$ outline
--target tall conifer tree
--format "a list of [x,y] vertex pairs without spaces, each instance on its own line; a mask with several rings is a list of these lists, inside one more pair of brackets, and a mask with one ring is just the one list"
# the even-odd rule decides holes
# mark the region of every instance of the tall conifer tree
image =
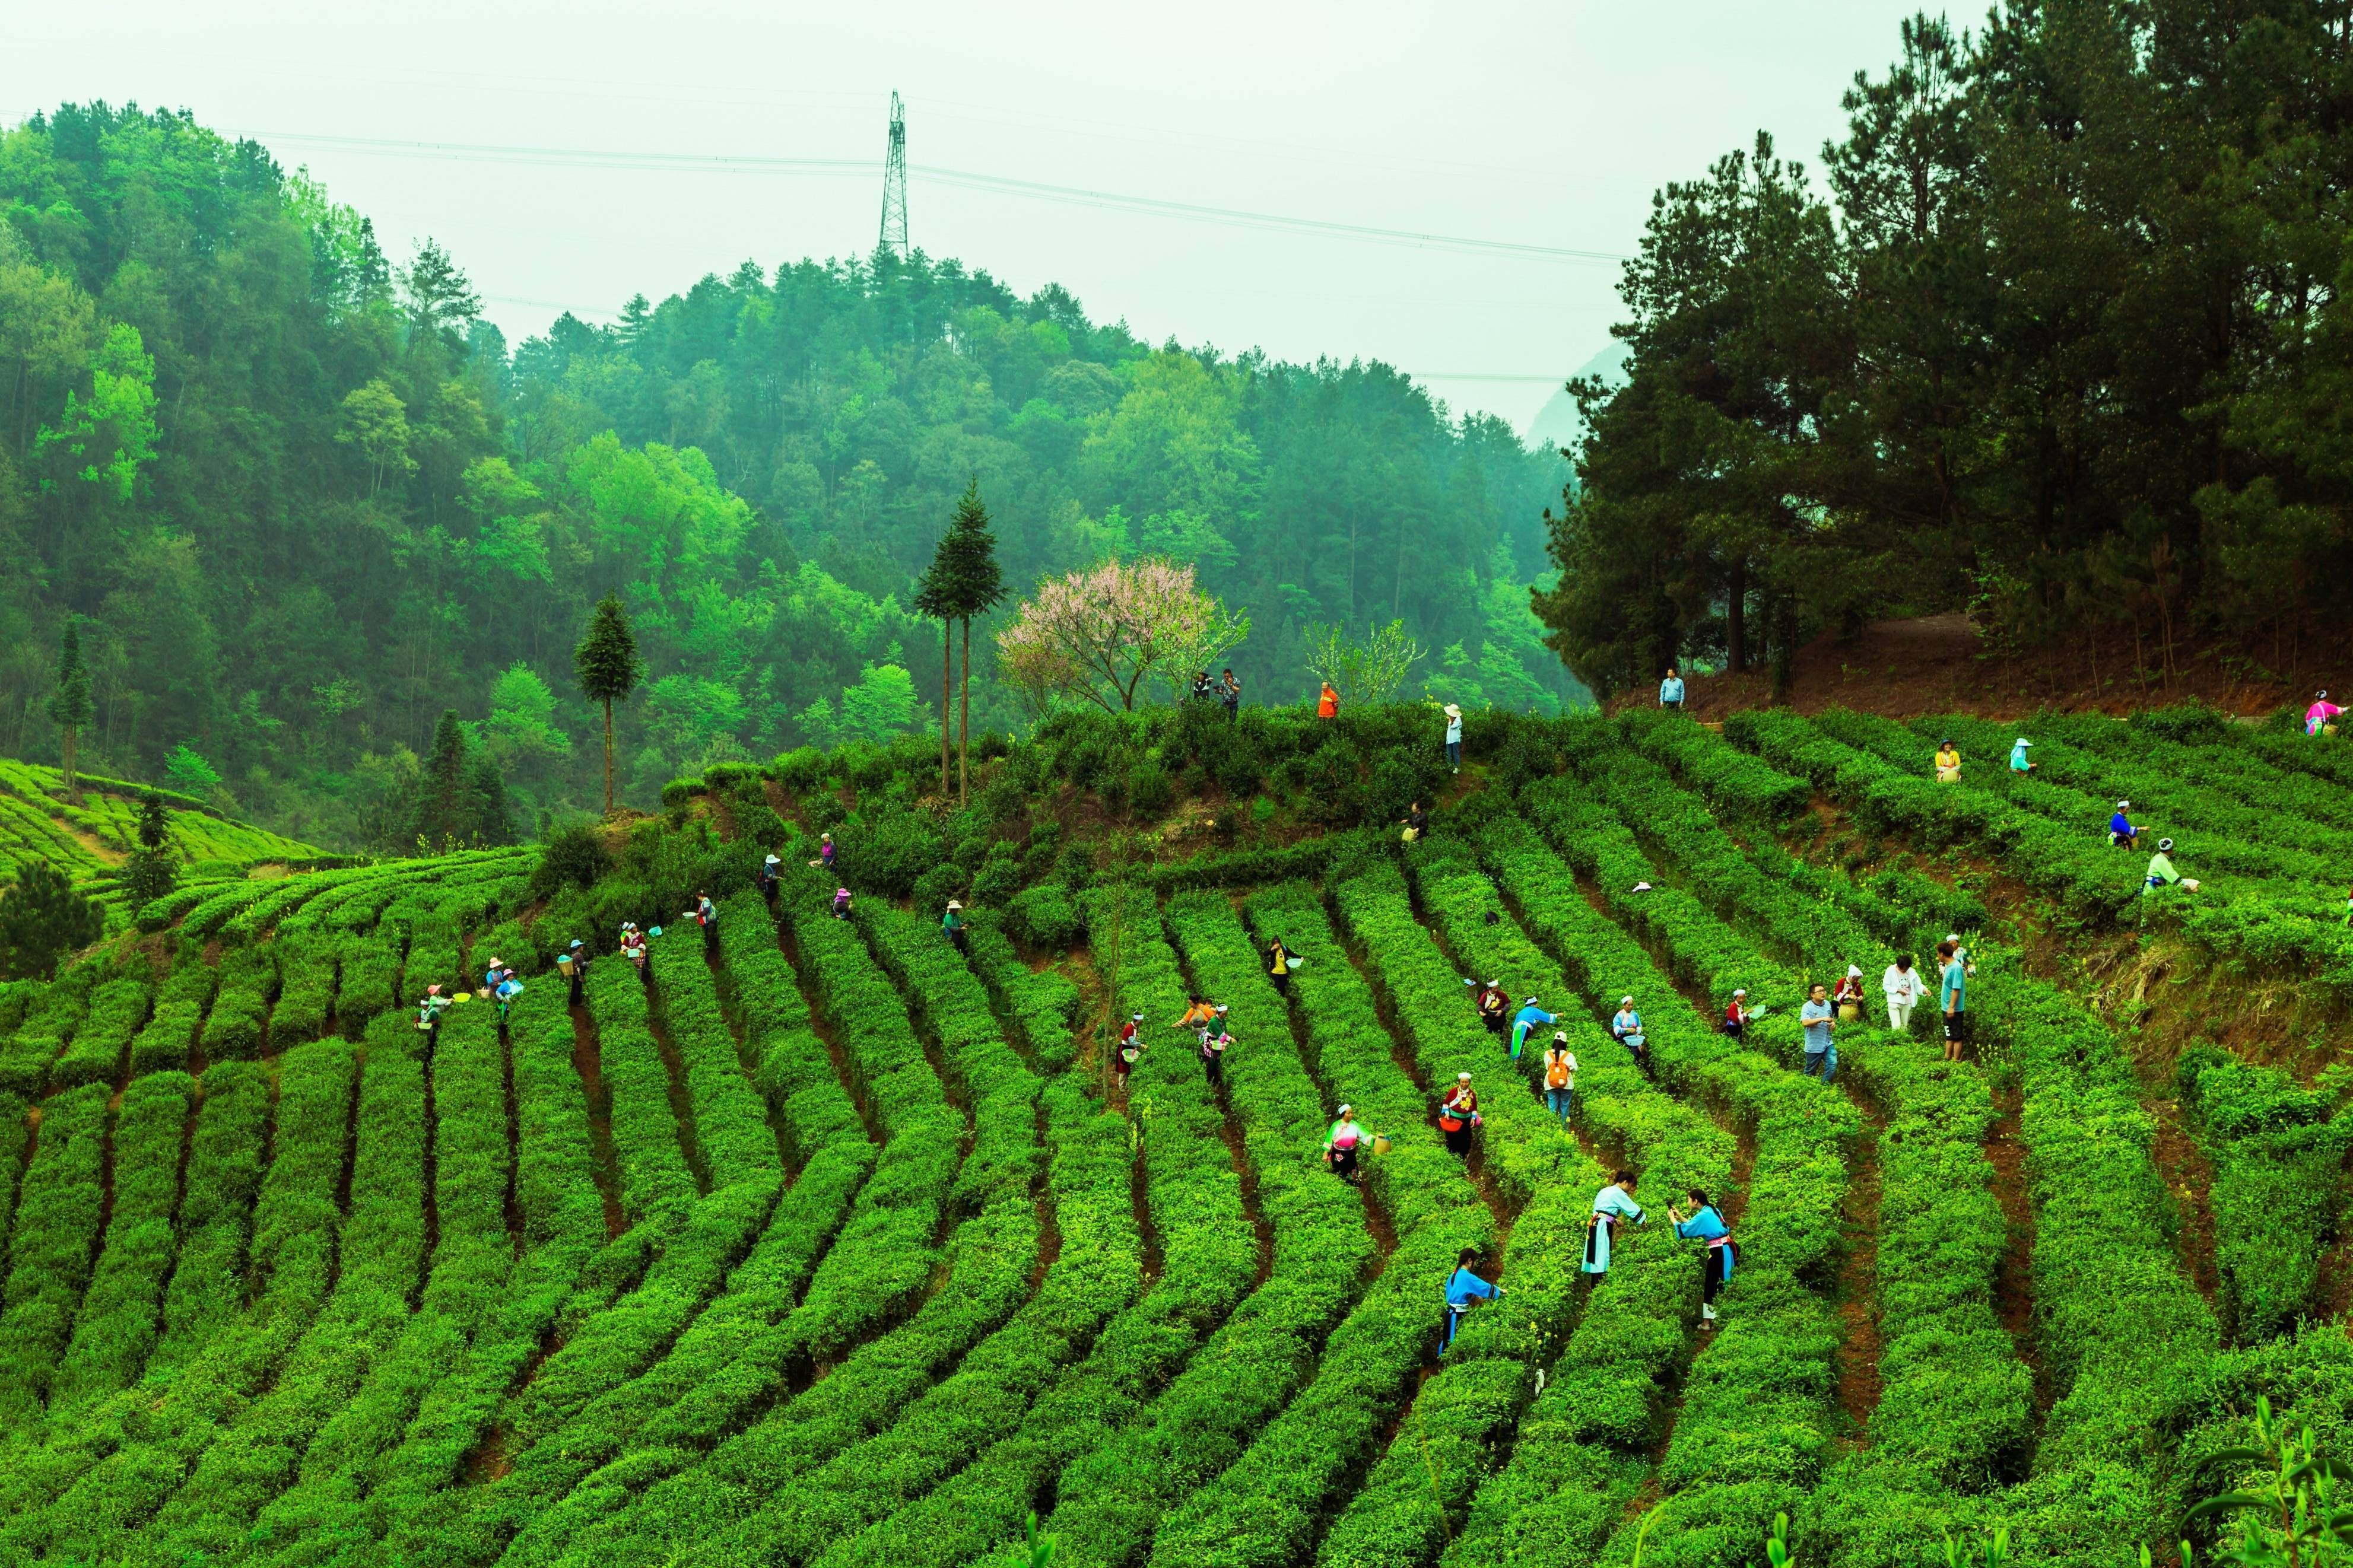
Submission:
[[78,803],[81,798],[77,772],[78,732],[95,717],[90,684],[79,649],[78,617],[69,615],[63,633],[54,689],[46,711],[58,727],[62,737],[62,768],[68,798]]
[[922,616],[940,621],[943,639],[943,677],[940,709],[940,790],[944,799],[950,786],[950,727],[948,718],[949,695],[954,680],[953,624],[956,616],[951,542],[955,537],[952,529],[939,540],[932,561],[923,574],[912,600],[912,607]]
[[605,783],[605,813],[609,816],[613,809],[614,731],[613,707],[616,701],[627,700],[641,679],[643,668],[632,629],[617,595],[609,592],[596,606],[586,633],[575,653],[575,672],[580,690],[591,700],[602,703],[604,713]]
[[974,476],[957,503],[947,532],[934,558],[934,570],[941,572],[947,601],[962,623],[963,669],[959,685],[958,790],[960,799],[968,796],[969,689],[971,671],[971,619],[976,615],[985,613],[1007,597],[988,515]]

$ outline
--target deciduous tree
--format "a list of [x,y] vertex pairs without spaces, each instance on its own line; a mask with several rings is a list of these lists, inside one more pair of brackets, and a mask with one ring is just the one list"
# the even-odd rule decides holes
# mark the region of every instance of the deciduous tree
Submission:
[[1249,617],[1233,615],[1196,584],[1194,570],[1157,557],[1127,563],[1113,561],[1044,582],[997,637],[999,672],[1039,711],[1060,698],[1090,702],[1109,711],[1131,710],[1146,682],[1165,670],[1206,668],[1248,637]]

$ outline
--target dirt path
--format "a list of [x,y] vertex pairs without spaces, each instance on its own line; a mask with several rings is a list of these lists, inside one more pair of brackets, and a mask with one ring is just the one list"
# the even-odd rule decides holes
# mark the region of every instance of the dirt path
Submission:
[[1864,1132],[1852,1152],[1848,1186],[1841,1207],[1844,1243],[1836,1291],[1841,1334],[1837,1352],[1838,1402],[1848,1420],[1852,1440],[1861,1442],[1883,1390],[1880,1364],[1883,1347],[1877,1310],[1877,1271],[1883,1191],[1881,1145],[1889,1120],[1875,1100],[1851,1085],[1847,1092],[1864,1119]]
[[2210,1308],[2221,1319],[2211,1195],[2214,1180],[2214,1167],[2184,1124],[2178,1100],[2151,1100],[2147,1106],[2157,1121],[2153,1153],[2162,1177],[2179,1205],[2180,1215],[2179,1241],[2182,1267]]
[[655,980],[647,990],[649,1028],[665,1071],[667,1097],[675,1120],[682,1153],[702,1195],[708,1195],[713,1185],[706,1155],[702,1150],[682,1058],[669,1029],[659,980]]
[[608,1242],[619,1237],[626,1228],[625,1212],[620,1200],[617,1157],[612,1135],[610,1102],[601,1080],[601,1048],[593,1020],[584,1002],[567,1005],[574,1036],[572,1060],[585,1093],[592,1155],[592,1174],[601,1200]]
[[2007,1220],[2007,1243],[1997,1270],[1993,1303],[2020,1358],[2031,1373],[2037,1429],[2054,1400],[2055,1389],[2042,1355],[2035,1305],[2033,1258],[2036,1226],[2026,1173],[2026,1152],[2022,1140],[2021,1095],[2015,1086],[1996,1086],[1991,1099],[1998,1116],[1988,1134],[1985,1150],[1990,1168],[1989,1188]]

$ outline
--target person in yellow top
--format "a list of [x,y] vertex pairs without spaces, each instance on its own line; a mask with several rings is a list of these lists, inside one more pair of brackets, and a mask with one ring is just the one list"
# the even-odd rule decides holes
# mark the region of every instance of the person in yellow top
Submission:
[[1935,758],[1936,778],[1939,784],[1957,784],[1960,775],[1961,757],[1951,739],[1947,738],[1941,742]]

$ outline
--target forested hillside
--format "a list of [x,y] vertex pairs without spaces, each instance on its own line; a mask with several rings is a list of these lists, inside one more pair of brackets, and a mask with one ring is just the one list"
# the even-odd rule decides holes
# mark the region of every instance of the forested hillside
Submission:
[[2353,479],[2345,460],[2344,387],[2353,359],[2344,282],[2353,162],[2344,7],[2317,0],[2133,5],[2065,0],[1996,8],[1974,32],[1924,16],[1905,24],[1894,64],[1859,76],[1844,100],[1850,129],[1810,169],[1765,137],[1662,191],[1621,287],[1630,381],[1588,388],[1580,487],[1552,540],[1566,580],[1542,608],[1568,662],[1598,689],[1642,684],[1680,656],[1788,672],[1797,647],[1877,616],[1966,609],[2000,647],[2043,652],[2069,684],[2168,685],[2191,646],[2250,679],[2308,669],[2346,655],[2343,585],[2353,563]]
[[[225,141],[187,115],[72,104],[0,134],[0,535],[6,546],[0,752],[45,754],[56,739],[44,707],[64,618],[82,616],[97,715],[82,735],[85,765],[150,777],[184,744],[222,777],[222,800],[301,837],[351,847],[407,843],[420,754],[448,709],[502,773],[522,831],[545,808],[595,803],[601,734],[571,682],[570,653],[593,600],[618,590],[637,622],[649,679],[621,713],[624,797],[648,805],[663,781],[710,763],[919,728],[937,709],[937,627],[909,614],[910,587],[967,483],[977,478],[1017,597],[1045,574],[1153,552],[1186,558],[1252,628],[1231,658],[1254,703],[1313,695],[1301,658],[1311,626],[1404,624],[1451,699],[1550,710],[1578,689],[1539,642],[1525,584],[1543,566],[1540,511],[1561,470],[1490,417],[1458,418],[1383,365],[1296,364],[1140,342],[1049,283],[1024,296],[975,267],[924,257],[748,262],[598,329],[567,315],[510,353],[450,255],[387,256],[365,218],[253,143]],[[973,693],[976,726],[1007,726],[1021,710],[982,667]]]

